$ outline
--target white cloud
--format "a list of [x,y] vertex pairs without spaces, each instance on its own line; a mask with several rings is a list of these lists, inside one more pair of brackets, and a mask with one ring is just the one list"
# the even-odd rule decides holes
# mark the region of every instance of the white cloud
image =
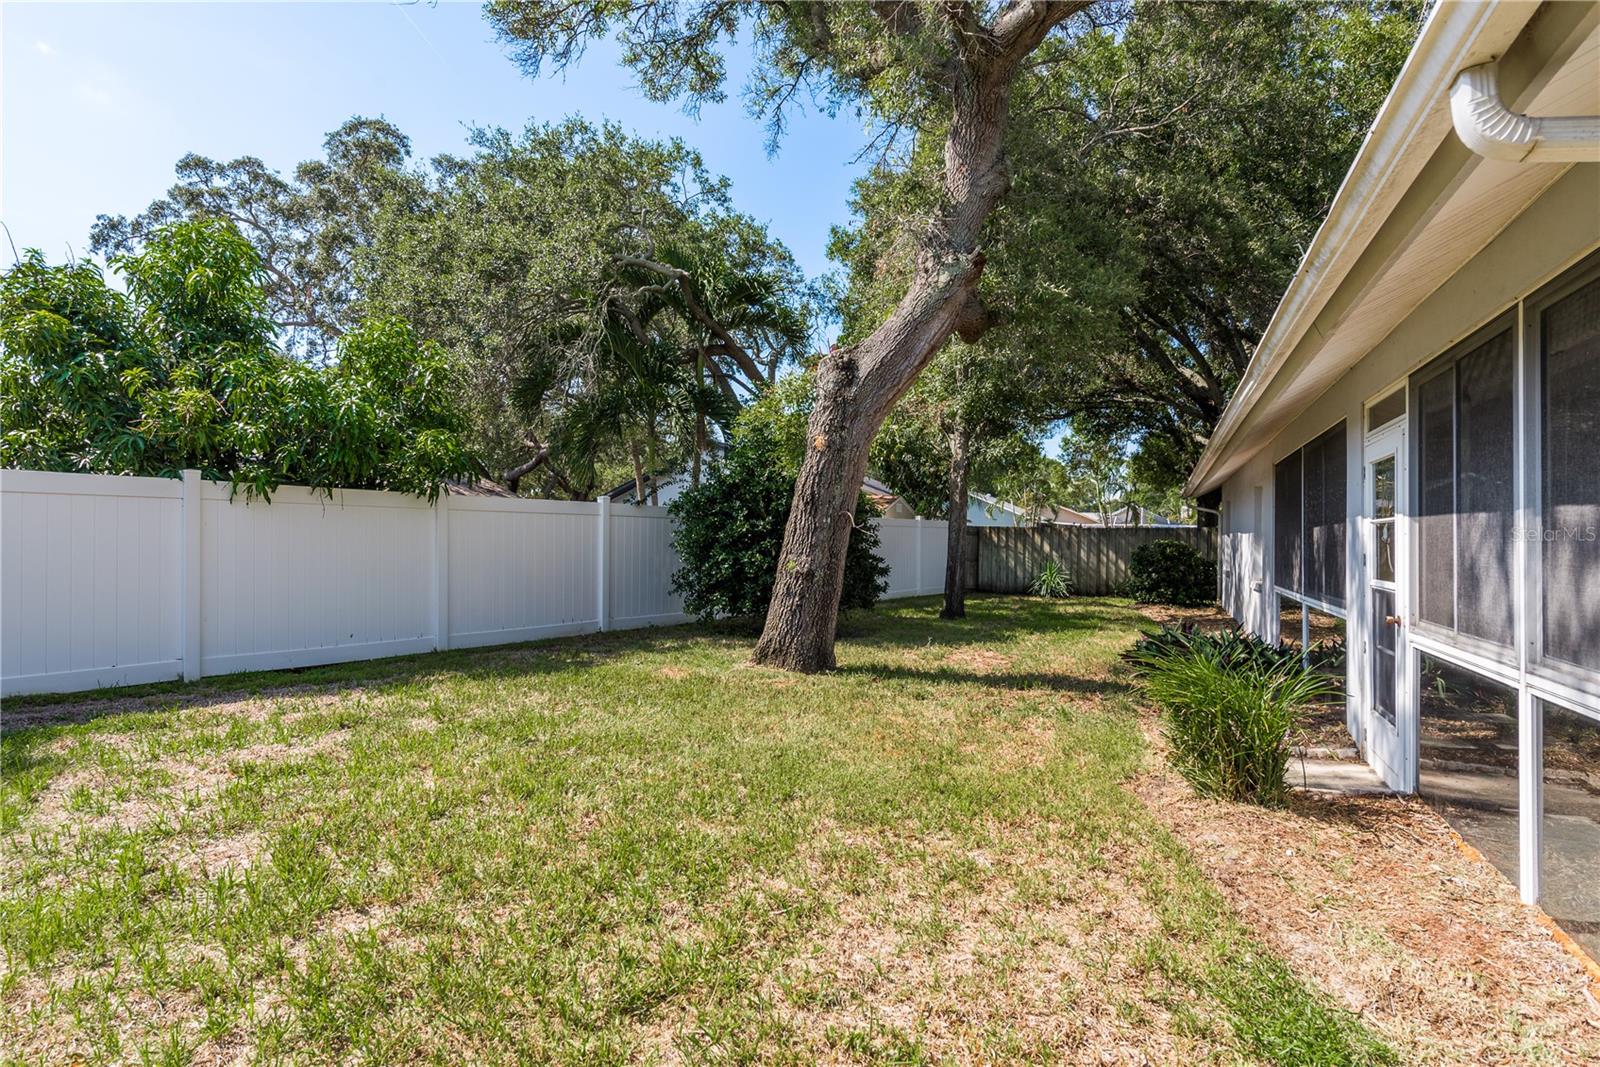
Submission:
[[44,40],[36,40],[33,45],[33,50],[42,55],[48,57],[56,55],[57,51],[54,47]]

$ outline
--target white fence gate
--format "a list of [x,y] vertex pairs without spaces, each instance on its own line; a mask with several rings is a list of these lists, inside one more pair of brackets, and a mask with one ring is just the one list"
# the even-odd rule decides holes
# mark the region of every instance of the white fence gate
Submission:
[[[468,496],[441,497],[436,507],[417,497],[378,491],[338,490],[330,497],[301,487],[280,487],[269,503],[230,497],[230,487],[186,471],[183,480],[7,470],[0,474],[0,694],[70,691],[249,670],[293,667],[689,621],[669,584],[677,565],[666,508]],[[880,520],[881,553],[890,565],[889,598],[935,592],[942,588],[946,530],[943,522]]]

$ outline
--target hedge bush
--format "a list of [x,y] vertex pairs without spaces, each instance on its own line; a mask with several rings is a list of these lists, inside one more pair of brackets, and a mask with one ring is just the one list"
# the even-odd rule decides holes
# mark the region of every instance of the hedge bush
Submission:
[[[682,564],[672,579],[672,589],[684,597],[685,610],[704,619],[726,617],[763,620],[769,604],[796,479],[765,434],[737,435],[725,455],[702,484],[683,493],[669,507],[677,521],[674,544]],[[864,494],[858,494],[840,601],[841,610],[870,609],[887,589],[888,564],[878,555],[879,535],[875,510]]]
[[1130,562],[1130,578],[1125,591],[1137,601],[1191,607],[1205,606],[1216,601],[1217,568],[1215,563],[1204,558],[1192,547],[1182,542],[1168,539],[1149,542],[1134,549]]

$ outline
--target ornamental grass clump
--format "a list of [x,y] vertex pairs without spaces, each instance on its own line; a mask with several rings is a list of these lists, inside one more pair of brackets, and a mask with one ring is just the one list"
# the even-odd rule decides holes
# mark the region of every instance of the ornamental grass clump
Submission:
[[1179,772],[1203,795],[1274,806],[1282,803],[1287,791],[1285,778],[1289,757],[1288,735],[1299,711],[1333,690],[1327,676],[1302,666],[1298,659],[1241,655],[1232,642],[1201,640],[1148,646],[1132,656],[1151,698],[1163,709],[1163,727]]
[[1058,561],[1050,560],[1030,585],[1030,591],[1033,595],[1048,598],[1064,598],[1071,595],[1073,588],[1073,579],[1071,573],[1062,566]]

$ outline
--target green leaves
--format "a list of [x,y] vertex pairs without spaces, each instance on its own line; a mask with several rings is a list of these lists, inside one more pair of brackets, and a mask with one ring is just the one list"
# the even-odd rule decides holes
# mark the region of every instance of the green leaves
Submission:
[[0,465],[117,474],[167,475],[192,467],[252,495],[268,496],[279,484],[390,489],[435,497],[446,479],[473,476],[479,467],[462,440],[466,426],[459,375],[443,349],[420,341],[408,323],[392,318],[366,321],[344,337],[333,365],[315,369],[275,349],[259,255],[228,222],[200,218],[160,228],[138,254],[113,258],[129,282],[127,298],[108,288],[98,271],[87,265],[48,267],[36,251],[0,278],[0,382],[3,386]]
[[1201,794],[1270,805],[1280,804],[1287,792],[1288,734],[1300,709],[1332,692],[1334,683],[1318,671],[1302,666],[1296,654],[1280,654],[1257,640],[1234,634],[1218,636],[1172,634],[1142,641],[1129,656],[1141,673],[1148,695],[1164,709],[1163,727],[1179,769]]
[[[729,617],[759,620],[765,617],[774,584],[797,473],[787,465],[776,442],[758,427],[739,435],[708,481],[681,494],[670,507],[677,521],[673,543],[682,564],[672,581],[672,589],[684,596],[685,610],[706,619]],[[840,608],[870,608],[887,589],[888,566],[876,552],[880,540],[871,505],[859,494],[847,553]]]
[[1140,602],[1186,606],[1203,606],[1215,602],[1217,594],[1217,568],[1214,562],[1203,557],[1192,546],[1176,540],[1166,539],[1139,545],[1132,553],[1127,594]]

